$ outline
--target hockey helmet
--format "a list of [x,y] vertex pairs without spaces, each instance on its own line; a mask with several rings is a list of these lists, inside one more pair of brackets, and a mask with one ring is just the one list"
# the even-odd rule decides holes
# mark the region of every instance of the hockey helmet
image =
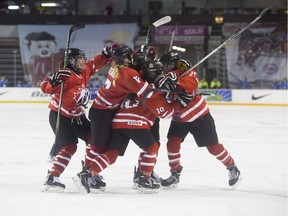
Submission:
[[132,62],[134,66],[137,66],[141,68],[142,64],[147,60],[145,54],[141,52],[133,52],[132,57]]
[[154,83],[155,79],[161,74],[163,73],[163,65],[160,61],[156,60],[149,60],[143,64],[142,72],[141,77],[142,75],[143,80],[147,81],[149,83]]
[[149,46],[146,52],[147,52],[147,58],[151,60],[154,60],[156,58],[157,52],[156,48],[152,46]]
[[176,62],[180,60],[180,55],[178,53],[172,52],[168,52],[164,54],[163,54],[160,59],[160,60],[162,63],[167,62]]
[[87,60],[86,56],[83,50],[81,50],[77,48],[69,48],[67,51],[67,67],[76,72],[81,72],[83,69],[83,67],[79,67],[77,64],[77,59],[80,58],[85,58],[85,62]]
[[132,54],[133,52],[131,48],[125,45],[117,48],[112,51],[112,55],[111,57],[116,63],[120,65],[131,66],[132,60]]
[[180,59],[180,55],[178,53],[172,52],[168,52],[164,54],[163,54],[160,59],[161,62],[163,63],[165,72],[169,72],[169,71],[177,69],[177,65],[176,64]]
[[184,70],[182,71],[187,71],[188,69],[192,67],[192,65],[190,61],[189,60],[181,59],[177,62],[177,68],[181,68]]

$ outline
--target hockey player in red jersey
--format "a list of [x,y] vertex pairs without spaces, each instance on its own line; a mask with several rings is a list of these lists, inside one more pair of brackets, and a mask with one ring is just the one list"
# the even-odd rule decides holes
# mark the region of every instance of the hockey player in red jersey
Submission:
[[[141,45],[137,50],[133,52],[132,57],[132,67],[140,73],[142,73],[142,68],[145,62],[152,60],[155,60],[157,55],[157,51],[155,47],[146,45]],[[158,117],[151,128],[151,131],[155,140],[158,145],[158,147],[160,147],[160,143],[159,124],[160,120]],[[143,152],[141,152],[138,159],[138,165],[134,167],[134,172],[133,181],[134,187],[138,185],[139,179],[142,174],[139,168],[140,166],[139,164],[142,157]],[[151,175],[152,178],[156,183],[160,183],[163,179],[160,177],[153,171]]]
[[[88,82],[90,77],[94,75],[98,69],[105,65],[109,60],[109,48],[104,47],[102,55],[96,55],[93,59],[86,62],[86,57],[84,52],[77,48],[71,48],[67,50],[67,68],[61,68],[54,74],[45,78],[40,87],[43,92],[52,96],[48,108],[50,109],[49,120],[50,125],[55,133],[56,128],[57,114],[59,107],[60,93],[61,83],[64,82],[64,87],[60,117],[59,133],[55,145],[57,154],[52,164],[51,170],[49,170],[43,191],[50,191],[63,192],[65,185],[60,182],[59,177],[67,166],[71,158],[77,149],[78,137],[85,142],[88,147],[91,142],[91,127],[90,122],[85,115],[84,111],[89,101]],[[63,66],[63,61],[59,66]]]
[[[219,143],[214,121],[214,120],[204,99],[201,95],[196,94],[193,100],[187,104],[185,108],[178,111],[174,116],[171,122],[167,137],[168,137],[167,150],[171,175],[169,178],[165,179],[161,182],[162,187],[174,187],[179,183],[180,175],[183,167],[180,162],[181,157],[180,152],[181,145],[188,133],[192,134],[199,148],[200,147],[206,147],[210,154],[216,157],[229,171],[228,175],[229,177],[228,184],[234,189],[241,179],[240,172],[235,164],[234,160],[225,147]],[[167,68],[174,70],[174,71],[158,77],[157,82],[158,83],[157,87],[171,90],[191,92],[196,92],[198,84],[197,73],[191,69],[191,64],[189,61],[181,59],[177,60],[174,55],[170,53],[166,53],[159,59],[166,65],[171,65]],[[179,76],[186,72],[183,77]]]
[[[131,48],[127,46],[120,46],[113,49],[111,59],[113,60],[105,83],[99,90],[89,111],[89,118],[91,122],[91,129],[92,143],[91,150],[86,154],[84,166],[88,165],[94,157],[106,151],[111,132],[112,120],[121,103],[129,93],[134,93],[138,96],[142,95],[149,88],[149,84],[143,80],[138,72],[132,68],[132,54],[133,52]],[[96,176],[91,179],[91,188],[98,190],[98,185],[92,183],[100,176]]]
[[[85,194],[90,192],[89,178],[96,175],[107,167],[115,162],[118,156],[123,155],[131,138],[143,151],[142,158],[140,162],[140,168],[142,175],[139,180],[138,187],[138,191],[142,193],[153,193],[158,192],[160,185],[154,182],[152,178],[150,177],[157,159],[158,150],[158,146],[151,132],[151,127],[158,116],[162,118],[170,118],[180,107],[183,95],[179,95],[174,103],[167,103],[166,99],[161,92],[156,92],[151,89],[147,89],[142,95],[130,94],[122,103],[119,110],[116,113],[112,121],[112,128],[111,137],[109,141],[108,148],[105,152],[94,156],[89,164],[79,173],[73,178],[76,185],[81,193]],[[150,83],[153,83],[155,79],[163,70],[162,64],[157,60],[145,62],[142,73],[142,78]]]

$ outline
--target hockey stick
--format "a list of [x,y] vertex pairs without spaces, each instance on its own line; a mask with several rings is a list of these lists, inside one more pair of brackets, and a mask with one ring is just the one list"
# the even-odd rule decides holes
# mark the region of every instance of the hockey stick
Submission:
[[151,36],[151,30],[152,28],[156,28],[167,23],[171,21],[171,16],[166,16],[164,17],[163,17],[156,21],[150,26],[149,26],[146,38],[145,45],[149,45]]
[[[153,91],[165,93],[179,93],[179,91],[173,91],[165,89],[162,89],[156,88],[154,89],[153,90]],[[199,95],[206,96],[215,96],[215,94],[211,93],[198,92],[195,94]]]
[[[238,30],[238,31],[225,41],[212,51],[201,60],[192,67],[191,69],[194,69],[208,58],[215,53],[225,45],[231,40],[238,36],[239,35],[246,30],[256,22],[269,10],[270,10],[270,7],[263,9],[259,15],[251,22],[241,29]],[[179,77],[182,77],[188,73],[190,72],[188,71],[184,73]]]
[[[150,88],[152,89],[148,89],[143,95],[142,100],[142,105],[145,109],[146,101],[146,100],[148,96],[151,92],[156,92],[167,93],[171,94],[169,93],[174,93],[179,94],[179,91],[173,91],[165,89],[154,88]],[[195,94],[200,95],[205,97],[206,96],[215,96],[215,94],[213,93],[198,92]],[[166,95],[166,99],[168,103],[171,103],[170,99]]]
[[[58,151],[57,140],[59,134],[60,120],[60,116],[62,104],[64,88],[64,84],[62,81],[61,86],[60,93],[58,110],[57,115],[56,125],[55,130],[55,138],[54,143],[51,149],[49,154],[48,161],[53,161]],[[66,44],[66,51],[64,56],[63,67],[64,68],[66,68],[68,63],[68,50],[70,47],[70,41],[72,33],[77,30],[82,29],[86,26],[85,25],[84,23],[77,23],[70,27],[70,28],[67,35]]]
[[176,26],[174,30],[172,32],[171,39],[169,47],[169,50],[167,51],[171,52],[173,44],[175,38],[175,34],[176,34],[178,27],[176,23]]

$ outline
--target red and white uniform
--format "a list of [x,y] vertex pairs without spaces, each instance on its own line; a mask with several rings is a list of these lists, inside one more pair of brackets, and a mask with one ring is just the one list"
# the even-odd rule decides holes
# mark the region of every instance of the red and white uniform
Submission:
[[139,96],[149,88],[149,84],[141,79],[140,74],[135,70],[131,68],[123,66],[114,66],[116,67],[111,67],[108,73],[106,82],[104,86],[97,92],[96,96],[92,105],[92,108],[99,109],[108,109],[112,110],[118,108],[126,96],[130,93],[134,93]]
[[[175,115],[174,114],[173,119],[174,121],[183,122],[191,122],[195,120],[208,113],[209,109],[204,98],[200,95],[196,94],[194,98],[185,108],[179,109]],[[179,69],[175,71],[178,75],[179,77],[177,83],[177,88],[184,89],[187,93],[194,92],[192,91],[197,92],[198,86],[197,72],[193,70],[189,69],[190,71],[186,73],[182,78],[180,74],[180,69]]]
[[[84,70],[77,74],[71,70],[71,76],[64,83],[64,88],[62,102],[61,111],[61,115],[71,118],[79,118],[84,112],[84,108],[87,104],[89,100],[89,95],[88,86],[89,78],[94,75],[97,71],[99,69],[108,63],[108,59],[101,55],[96,55],[93,60],[89,60],[86,64]],[[43,92],[47,94],[51,94],[51,99],[48,108],[57,112],[58,111],[60,95],[61,85],[56,86],[53,88],[49,81],[51,80],[48,76],[41,84],[40,87]]]
[[132,102],[128,99],[124,100],[119,110],[115,115],[112,121],[112,128],[115,129],[125,128],[130,129],[150,129],[154,123],[157,117],[164,118],[168,118],[172,117],[175,112],[180,108],[180,104],[176,101],[172,103],[167,103],[166,99],[161,92],[151,91],[145,99],[145,109],[143,106],[142,101],[144,96],[136,98],[134,102]]

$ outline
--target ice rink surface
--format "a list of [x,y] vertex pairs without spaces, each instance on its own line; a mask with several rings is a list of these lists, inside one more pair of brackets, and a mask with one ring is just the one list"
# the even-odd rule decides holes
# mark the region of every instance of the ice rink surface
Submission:
[[[113,216],[145,216],[149,215],[182,216],[287,216],[287,107],[249,106],[210,106],[211,113],[215,120],[219,139],[234,158],[238,167],[242,173],[243,180],[236,190],[231,190],[228,185],[228,172],[223,165],[210,155],[206,149],[197,147],[191,135],[187,137],[182,146],[182,161],[183,169],[179,186],[173,190],[162,190],[157,194],[138,194],[132,187],[133,168],[137,161],[139,150],[135,143],[130,143],[124,157],[119,157],[115,164],[107,168],[102,174],[105,178],[107,185],[105,192],[98,194],[89,194],[84,196],[79,193],[71,178],[82,169],[80,161],[84,158],[84,143],[80,141],[76,152],[69,165],[60,178],[66,186],[65,192],[61,194],[41,192],[49,166],[46,160],[51,146],[54,140],[54,136],[48,122],[48,111],[47,104],[0,104],[0,140],[1,145],[0,158],[0,216],[7,216]],[[160,121],[161,129],[161,145],[157,164],[155,168],[157,174],[165,178],[170,175],[166,150],[166,134],[169,124],[169,120]]]

